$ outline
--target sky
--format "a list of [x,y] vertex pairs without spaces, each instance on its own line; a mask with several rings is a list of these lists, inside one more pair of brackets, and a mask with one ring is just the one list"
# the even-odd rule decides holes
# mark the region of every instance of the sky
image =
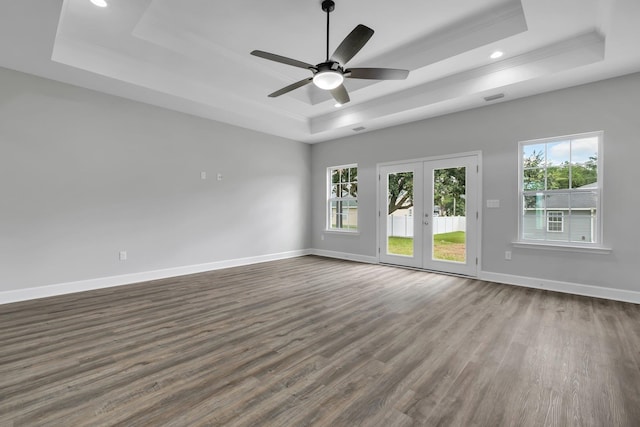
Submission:
[[598,137],[593,137],[583,138],[545,143],[528,145],[524,146],[523,154],[525,158],[530,156],[534,150],[537,152],[543,151],[546,145],[547,160],[548,165],[559,165],[566,161],[570,161],[573,163],[584,163],[588,161],[590,157],[595,155],[598,151]]

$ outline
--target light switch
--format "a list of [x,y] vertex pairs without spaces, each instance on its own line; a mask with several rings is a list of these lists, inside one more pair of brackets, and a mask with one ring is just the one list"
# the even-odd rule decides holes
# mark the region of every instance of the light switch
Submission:
[[202,180],[206,180],[207,176],[207,175],[206,171],[201,171],[200,176]]

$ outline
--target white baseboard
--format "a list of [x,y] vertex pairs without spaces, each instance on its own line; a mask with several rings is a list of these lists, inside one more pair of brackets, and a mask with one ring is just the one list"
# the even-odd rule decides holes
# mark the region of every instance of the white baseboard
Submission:
[[310,249],[309,254],[314,255],[333,258],[348,260],[366,263],[376,264],[379,262],[376,256],[367,256],[356,254],[325,250],[317,249]]
[[[543,289],[565,293],[633,303],[640,304],[640,292],[617,289],[567,282],[506,274],[481,271],[478,275],[477,279],[510,285],[539,289]],[[379,264],[378,258],[374,257],[348,253],[315,249],[311,249],[310,254],[315,255],[374,264]]]
[[[114,276],[15,290],[0,292],[0,304],[15,302],[104,288],[124,285],[221,269],[226,268],[253,264],[308,255],[314,255],[373,264],[379,264],[377,257],[348,253],[316,249],[307,249],[280,253],[212,262],[208,263]],[[559,292],[640,304],[640,292],[600,287],[596,286],[505,274],[481,271],[478,276],[479,280],[539,289],[545,289]]]
[[220,261],[208,263],[170,268],[166,269],[99,278],[37,287],[0,292],[0,304],[4,304],[52,296],[137,283],[146,281],[166,278],[198,273],[233,267],[253,264],[302,256],[311,254],[310,250],[305,249],[280,253]]
[[640,304],[640,292],[609,288],[596,286],[528,277],[482,271],[479,275],[477,279],[488,281],[531,288],[548,290],[565,293],[606,299]]

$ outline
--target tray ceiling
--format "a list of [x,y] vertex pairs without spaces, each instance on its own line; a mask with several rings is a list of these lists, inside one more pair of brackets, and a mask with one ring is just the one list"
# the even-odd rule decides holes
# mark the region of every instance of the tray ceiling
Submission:
[[[249,55],[256,48],[314,64],[324,60],[326,15],[321,11],[320,1],[287,0],[214,2],[205,0],[108,0],[107,8],[98,8],[88,0],[47,1],[25,0],[0,4],[0,66],[283,137],[313,143],[353,134],[355,129],[367,131],[634,72],[640,70],[640,52],[635,45],[640,38],[640,1],[631,0],[408,0],[398,3],[375,0],[336,0],[336,8],[331,17],[331,51],[359,23],[375,29],[374,37],[348,65],[355,67],[385,67],[410,69],[407,81],[346,81],[352,101],[337,109],[328,93],[310,85],[277,98],[267,98],[268,93],[311,75],[309,71],[280,64]],[[489,55],[499,49],[505,55],[493,60]],[[484,98],[505,94],[491,102]]]

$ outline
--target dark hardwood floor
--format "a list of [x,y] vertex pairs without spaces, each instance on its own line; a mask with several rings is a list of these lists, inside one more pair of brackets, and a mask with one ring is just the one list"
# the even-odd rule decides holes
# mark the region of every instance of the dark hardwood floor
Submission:
[[409,270],[308,256],[163,280],[0,306],[0,425],[33,426],[169,425],[272,426],[640,426],[640,309],[639,305],[547,292]]

